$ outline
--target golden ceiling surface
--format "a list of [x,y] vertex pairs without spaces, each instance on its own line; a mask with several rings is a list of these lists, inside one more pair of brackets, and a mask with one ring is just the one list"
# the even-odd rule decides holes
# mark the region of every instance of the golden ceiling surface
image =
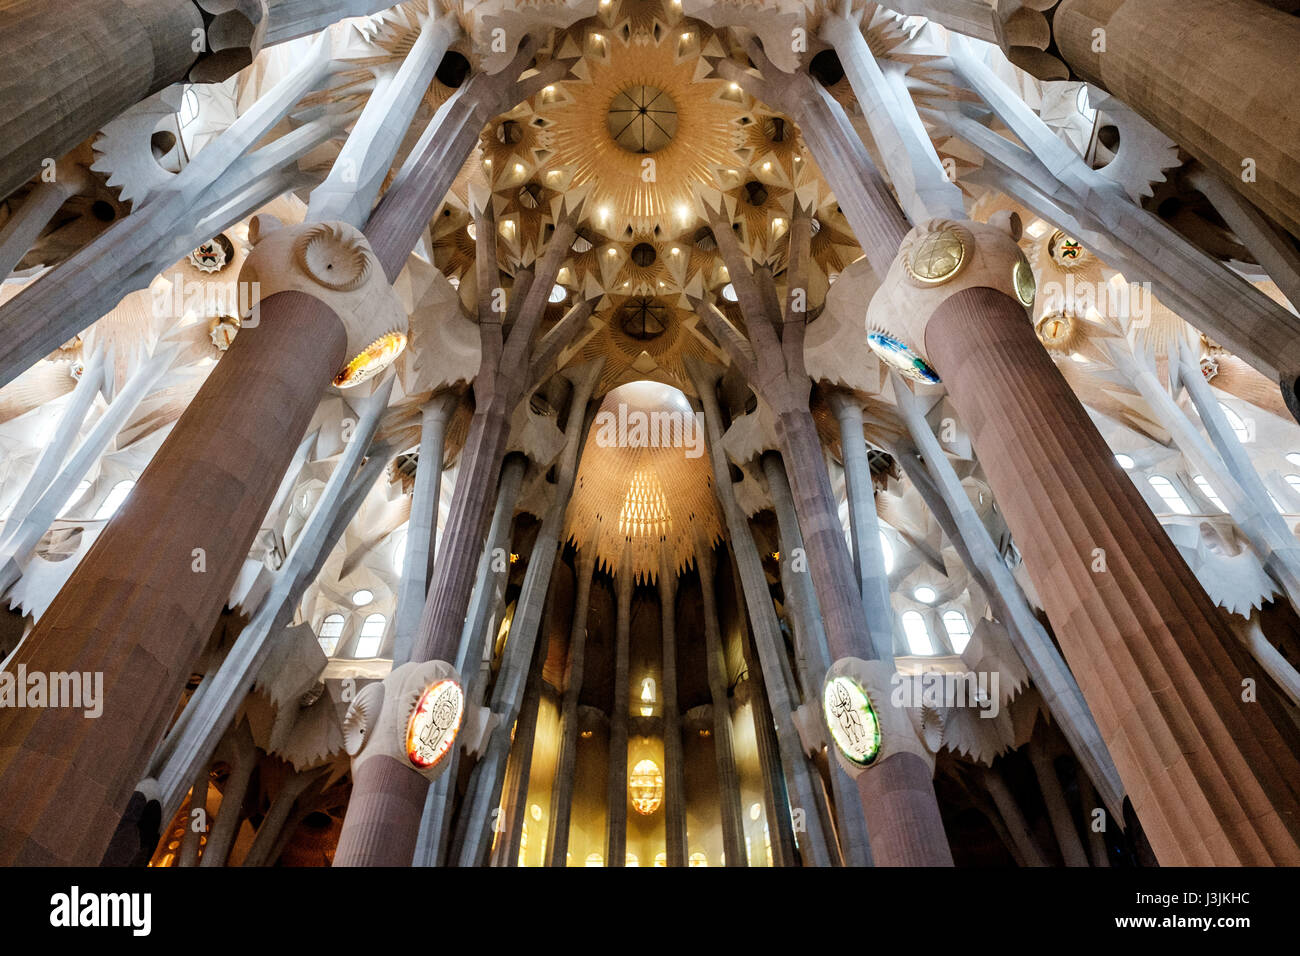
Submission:
[[[677,237],[697,220],[693,189],[697,183],[712,183],[717,170],[735,168],[740,160],[736,152],[746,116],[746,97],[727,82],[708,78],[711,69],[703,54],[722,56],[726,52],[720,40],[705,25],[683,20],[671,24],[656,4],[643,4],[648,16],[634,24],[631,18],[609,28],[591,20],[557,37],[554,53],[559,58],[577,57],[572,78],[541,92],[535,102],[543,142],[553,163],[566,169],[570,188],[590,187],[589,204],[592,224],[606,238],[625,238],[634,233],[656,233],[667,238]],[[644,125],[650,134],[643,153],[626,147],[639,144],[611,136],[611,110],[626,110],[633,100],[646,99],[646,90],[653,90],[644,114],[628,114],[635,126]],[[672,115],[653,112],[670,103]],[[643,125],[638,116],[652,121]]]
[[691,563],[699,542],[710,548],[722,535],[713,488],[713,475],[704,444],[704,430],[681,391],[657,383],[640,380],[617,388],[606,394],[586,442],[574,490],[566,516],[566,536],[578,549],[595,555],[599,565],[617,571],[625,558],[637,580],[656,580],[661,568],[661,556],[671,570],[680,571]]

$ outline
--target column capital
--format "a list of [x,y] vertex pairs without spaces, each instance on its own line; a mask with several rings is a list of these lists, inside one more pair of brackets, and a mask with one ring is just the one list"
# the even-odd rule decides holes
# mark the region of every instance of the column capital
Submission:
[[410,320],[364,233],[344,222],[318,222],[284,225],[270,215],[254,216],[248,233],[253,246],[241,269],[239,279],[251,305],[243,317],[245,327],[256,325],[260,300],[285,291],[299,291],[321,302],[333,311],[347,332],[347,361],[334,377],[333,384],[346,389],[373,378],[389,366],[406,347]]
[[941,722],[937,713],[924,715],[896,700],[899,675],[891,663],[847,657],[838,660],[828,668],[822,690],[822,716],[834,747],[835,757],[850,776],[856,777],[868,772],[895,754],[906,752],[921,757],[933,773],[937,750],[942,742]]
[[1027,309],[1032,306],[1034,291],[1033,272],[1016,242],[1020,232],[1019,218],[1013,214],[988,223],[965,220],[933,219],[919,224],[906,234],[894,261],[867,309],[866,326],[869,346],[885,363],[913,381],[923,384],[938,384],[939,376],[927,358],[926,333],[931,317],[943,302],[961,291],[974,287],[990,287],[1020,302]]
[[386,756],[431,780],[435,779],[451,764],[447,757],[461,732],[466,717],[465,696],[460,676],[452,665],[443,660],[403,664],[392,671],[383,680],[365,686],[351,703],[343,721],[344,746],[351,759],[354,775],[365,761],[377,756]]

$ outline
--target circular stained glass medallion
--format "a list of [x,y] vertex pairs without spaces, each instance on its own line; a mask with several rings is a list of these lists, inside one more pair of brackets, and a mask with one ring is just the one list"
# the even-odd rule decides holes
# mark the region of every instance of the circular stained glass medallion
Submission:
[[1072,317],[1065,313],[1058,311],[1046,314],[1039,319],[1035,326],[1035,330],[1040,340],[1047,349],[1064,349],[1071,339],[1074,326]]
[[1059,267],[1068,270],[1075,268],[1084,263],[1089,255],[1078,240],[1057,229],[1048,240],[1048,251],[1049,255]]
[[833,739],[842,754],[853,764],[863,767],[871,765],[879,755],[881,744],[880,724],[869,696],[857,681],[846,675],[839,675],[826,682],[823,699],[824,717]]
[[406,746],[408,758],[413,766],[422,770],[436,765],[450,749],[460,728],[464,712],[464,695],[457,681],[448,678],[434,682],[421,695],[408,723]]

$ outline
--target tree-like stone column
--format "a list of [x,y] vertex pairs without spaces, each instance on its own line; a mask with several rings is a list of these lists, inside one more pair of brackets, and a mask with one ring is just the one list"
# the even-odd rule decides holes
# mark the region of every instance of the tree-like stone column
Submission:
[[1053,13],[1052,38],[1072,72],[1118,97],[1238,190],[1247,199],[1294,234],[1300,234],[1300,159],[1295,148],[1300,139],[1300,118],[1278,81],[1293,74],[1300,41],[1300,19],[1255,0],[1063,0]]
[[[824,460],[823,449],[809,406],[811,387],[804,360],[804,337],[807,320],[806,294],[811,212],[797,203],[790,230],[785,309],[779,300],[771,270],[764,265],[751,272],[734,234],[725,205],[704,199],[704,206],[745,318],[748,340],[712,302],[696,301],[698,315],[775,416],[775,426],[807,552],[808,566],[824,621],[830,654],[836,658],[878,662],[892,668],[892,629],[882,634],[866,614]],[[911,730],[898,724],[898,745],[857,778],[875,862],[879,865],[952,865],[952,859],[932,783],[932,767]]]
[[[769,451],[762,456],[761,464],[777,519],[782,556],[783,587],[786,601],[792,612],[795,632],[802,645],[800,653],[805,662],[800,677],[809,701],[804,706],[820,707],[819,697],[830,662],[824,629],[821,624],[816,595],[806,572],[793,570],[791,556],[804,548],[785,469],[778,453]],[[829,760],[828,770],[830,791],[834,794],[835,814],[833,833],[838,841],[842,863],[846,866],[869,866],[872,862],[870,844],[865,820],[853,780],[836,760]]]
[[[920,363],[933,363],[970,433],[973,444],[1065,655],[1082,689],[1153,849],[1166,865],[1294,864],[1300,861],[1300,769],[1294,729],[1246,652],[1173,545],[1035,335],[1026,314],[1028,265],[1010,236],[992,225],[935,220],[910,232],[868,312],[868,326],[887,328]],[[1256,678],[1258,701],[1248,692],[1247,678]]]
[[[45,160],[56,161],[125,109],[187,76],[195,82],[221,82],[249,64],[260,48],[264,29],[265,6],[258,0],[219,3],[203,0],[61,0],[56,11],[44,0],[17,0],[6,5],[0,28],[0,61],[6,65],[0,80],[0,199],[42,171]],[[202,8],[227,8],[212,17]]]
[[179,701],[189,670],[207,637],[324,389],[346,361],[346,329],[328,306],[300,292],[285,292],[262,303],[259,326],[242,331],[168,436],[126,501],[10,662],[11,671],[23,665],[28,673],[91,672],[103,674],[103,716],[93,721],[71,708],[0,708],[0,860],[7,864],[96,864]]
[[[873,634],[890,635],[893,629],[893,613],[889,595],[889,586],[880,539],[880,529],[865,439],[862,407],[853,395],[841,390],[832,390],[827,398],[839,425],[853,548],[854,567],[859,581],[864,607]],[[893,649],[891,645],[876,648],[883,655],[892,656]]]

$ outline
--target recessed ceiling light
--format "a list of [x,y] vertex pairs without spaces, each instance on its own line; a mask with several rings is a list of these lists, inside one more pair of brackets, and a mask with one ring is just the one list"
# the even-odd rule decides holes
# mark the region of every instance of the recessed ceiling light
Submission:
[[728,301],[733,302],[738,301],[738,297],[733,283],[728,282],[721,291],[722,297]]
[[920,586],[914,589],[913,594],[914,598],[921,602],[929,604],[934,602],[937,598],[937,593],[933,588],[926,586]]
[[549,302],[553,304],[564,301],[567,297],[568,293],[564,286],[555,283],[549,295]]
[[355,606],[360,607],[365,606],[373,602],[374,598],[373,592],[368,589],[358,589],[352,596],[352,600]]
[[1132,470],[1135,466],[1135,462],[1133,458],[1123,453],[1114,455],[1116,460],[1125,470]]

